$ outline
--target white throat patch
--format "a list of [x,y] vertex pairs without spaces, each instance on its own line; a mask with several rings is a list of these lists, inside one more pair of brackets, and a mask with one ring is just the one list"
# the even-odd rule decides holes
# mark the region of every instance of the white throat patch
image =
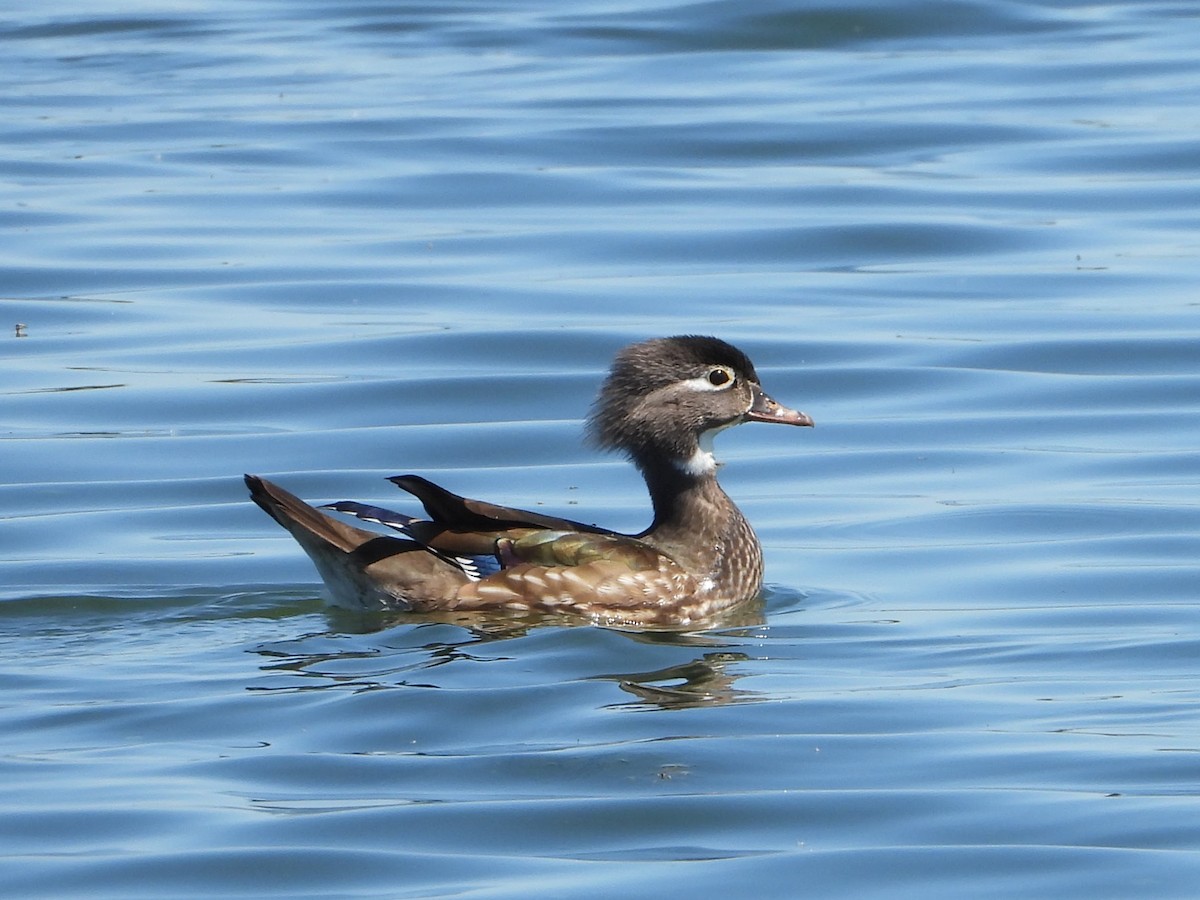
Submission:
[[703,432],[699,436],[697,450],[688,458],[675,461],[676,467],[682,472],[693,477],[699,477],[714,474],[719,464],[716,460],[713,451],[713,440],[716,434],[739,423],[735,421]]

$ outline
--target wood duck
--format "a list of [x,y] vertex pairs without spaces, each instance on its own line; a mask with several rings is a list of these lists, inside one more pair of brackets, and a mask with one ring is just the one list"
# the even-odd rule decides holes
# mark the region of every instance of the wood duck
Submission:
[[763,391],[751,360],[736,347],[713,337],[679,336],[632,344],[618,354],[588,418],[588,435],[598,448],[623,452],[644,474],[653,505],[653,523],[638,535],[626,535],[592,525],[462,497],[413,474],[388,479],[421,501],[428,517],[424,519],[348,500],[322,507],[394,529],[404,537],[364,530],[336,519],[262,478],[245,475],[252,499],[290,533],[313,560],[336,606],[417,611],[502,610],[515,614],[553,613],[604,623],[675,627],[704,622],[759,595],[763,571],[762,547],[748,522],[717,482],[712,440],[718,432],[746,421],[813,426],[810,416],[779,404]]

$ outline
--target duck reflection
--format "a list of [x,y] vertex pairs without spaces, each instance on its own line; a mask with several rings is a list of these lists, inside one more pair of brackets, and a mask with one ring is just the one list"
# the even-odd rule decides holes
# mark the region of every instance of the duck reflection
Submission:
[[749,655],[739,652],[711,652],[688,662],[646,672],[592,676],[594,680],[615,681],[620,689],[638,698],[637,702],[629,702],[612,705],[623,707],[656,707],[664,709],[677,709],[722,705],[756,699],[758,695],[753,691],[739,690],[733,686],[739,675],[729,670],[733,664],[750,660]]
[[[409,687],[441,687],[434,670],[453,664],[502,663],[524,658],[535,662],[536,647],[522,640],[536,640],[551,629],[580,625],[580,620],[539,614],[520,618],[498,613],[361,613],[331,608],[325,612],[330,629],[258,647],[256,652],[270,660],[261,670],[276,677],[272,683],[259,683],[248,688],[257,691],[304,691],[334,689],[362,691]],[[763,603],[747,604],[723,618],[721,627],[705,631],[650,631],[611,627],[602,630],[645,647],[636,657],[689,656],[683,661],[641,671],[565,675],[564,681],[611,682],[632,698],[610,706],[622,708],[652,707],[674,709],[756,700],[757,693],[736,688],[737,666],[752,657],[733,648],[752,635],[763,622]],[[597,654],[593,662],[612,661],[611,640],[601,640],[593,647],[574,642],[574,652]],[[489,671],[489,687],[496,687],[495,674]]]

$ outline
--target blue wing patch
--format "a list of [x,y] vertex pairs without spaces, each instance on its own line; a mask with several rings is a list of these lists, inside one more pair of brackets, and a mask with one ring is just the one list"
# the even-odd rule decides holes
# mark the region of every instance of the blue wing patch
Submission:
[[457,564],[472,581],[477,581],[501,570],[502,566],[498,558],[492,555],[469,556],[471,557],[457,556],[452,558],[453,562]]

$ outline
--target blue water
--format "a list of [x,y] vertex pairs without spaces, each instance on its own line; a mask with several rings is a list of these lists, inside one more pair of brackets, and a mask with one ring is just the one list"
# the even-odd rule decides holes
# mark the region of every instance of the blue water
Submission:
[[[1195,897],[1200,880],[1200,339],[1200,17],[1190,2],[979,0],[804,2],[359,4],[238,0],[176,4],[74,0],[0,14],[0,677],[0,892],[22,898],[846,896],[890,898]],[[772,394],[816,418],[816,430],[743,428],[721,436],[722,480],[764,539],[769,583],[760,620],[688,636],[521,622],[372,616],[326,610],[313,569],[288,536],[245,499],[242,472],[265,474],[311,500],[399,501],[385,475],[419,471],[458,492],[633,530],[647,524],[647,499],[634,471],[580,442],[580,421],[614,350],[634,339],[681,332],[714,333],[746,348]]]

